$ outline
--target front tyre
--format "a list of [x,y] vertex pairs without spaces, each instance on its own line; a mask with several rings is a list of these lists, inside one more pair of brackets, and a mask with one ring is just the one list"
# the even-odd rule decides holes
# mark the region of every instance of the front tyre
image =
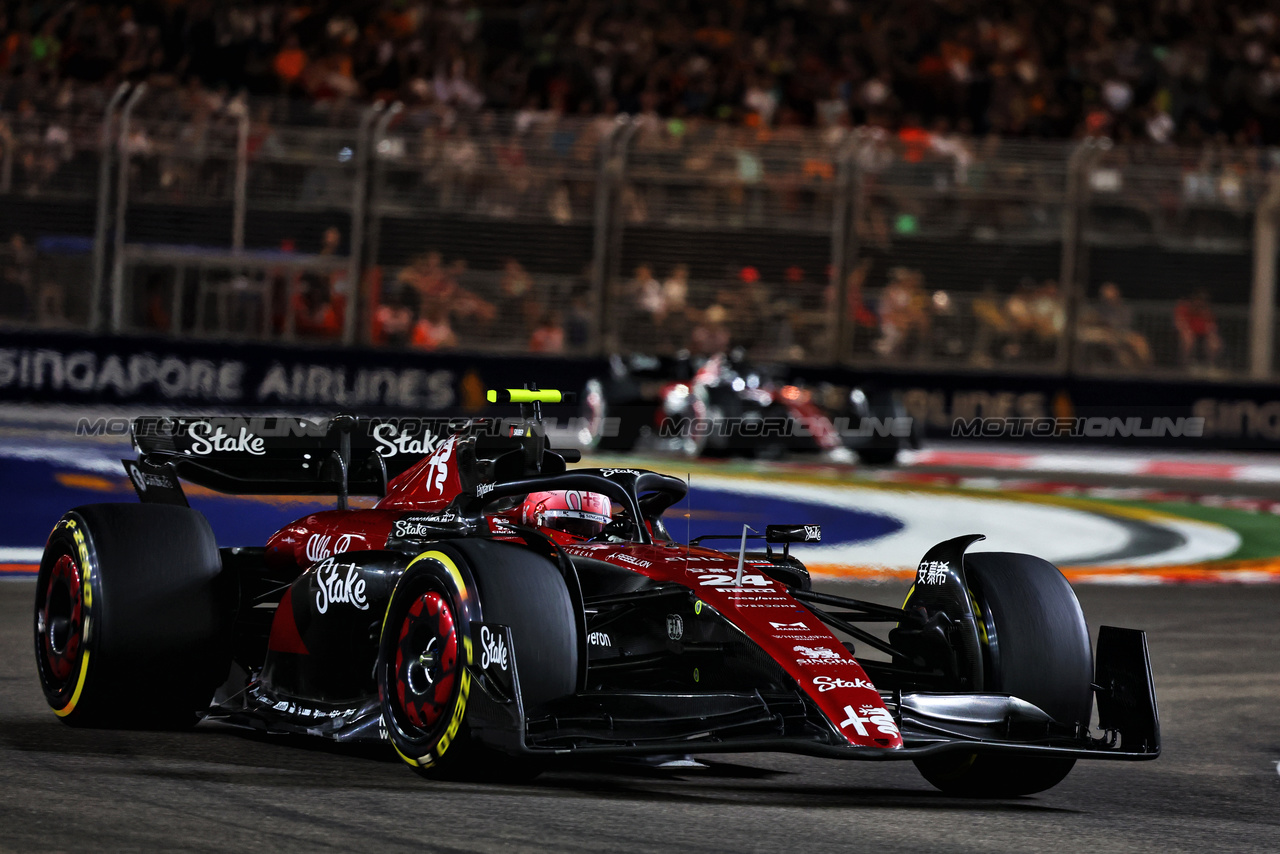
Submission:
[[[964,555],[965,576],[982,618],[985,690],[1010,694],[1036,705],[1060,723],[1088,727],[1092,710],[1092,652],[1087,624],[1074,593],[1064,576],[1050,563],[1034,556],[1011,553],[975,553]],[[1017,797],[1047,790],[1065,779],[1076,759],[986,752],[949,754],[915,761],[927,781],[947,794],[970,797]]]
[[537,713],[548,703],[576,690],[578,638],[572,605],[562,577],[551,562],[519,546],[502,542],[462,540],[436,546],[411,561],[391,598],[381,634],[377,678],[387,736],[401,757],[421,775],[433,778],[520,782],[532,779],[542,768],[528,760],[501,754],[474,739],[465,719],[474,685],[468,667],[479,653],[471,648],[472,624],[481,620],[510,626],[520,674],[521,696],[526,711]]
[[229,630],[233,607],[214,536],[202,514],[176,505],[120,504],[84,505],[65,514],[49,536],[38,574],[34,618],[36,665],[47,702],[66,724],[81,726],[190,726],[200,718],[231,665]]

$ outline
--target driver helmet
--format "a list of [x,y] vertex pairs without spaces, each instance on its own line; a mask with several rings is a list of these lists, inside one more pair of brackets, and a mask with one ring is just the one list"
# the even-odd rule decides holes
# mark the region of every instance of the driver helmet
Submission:
[[531,493],[527,496],[520,510],[521,524],[548,528],[583,538],[589,538],[599,535],[610,521],[612,504],[608,497],[599,493],[571,490],[561,490]]

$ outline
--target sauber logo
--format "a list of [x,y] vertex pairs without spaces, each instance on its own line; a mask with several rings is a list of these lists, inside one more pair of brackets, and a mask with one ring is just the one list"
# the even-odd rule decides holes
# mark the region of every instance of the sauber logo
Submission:
[[331,556],[349,551],[352,540],[352,535],[346,534],[340,535],[335,542],[330,535],[313,534],[308,538],[305,548],[306,557],[309,563],[315,563]]
[[813,659],[839,659],[843,657],[838,652],[826,647],[819,647],[813,648],[801,645],[797,645],[793,647],[793,651],[800,653],[804,658]]
[[852,689],[861,688],[875,690],[873,685],[869,682],[859,678],[851,680],[847,680],[836,677],[824,676],[817,676],[813,678],[813,683],[821,694],[834,689]]
[[886,736],[895,737],[899,735],[899,731],[890,713],[886,708],[869,705],[861,705],[856,711],[853,705],[845,705],[844,712],[848,717],[840,723],[841,729],[852,726],[859,736],[866,737],[870,734],[865,725],[873,725],[877,732]]
[[414,454],[425,455],[436,451],[440,445],[439,438],[429,432],[418,436],[401,432],[395,424],[385,423],[376,426],[371,433],[377,444],[378,453],[384,457],[391,457],[400,454]]
[[168,477],[159,474],[145,473],[135,465],[127,468],[130,477],[140,492],[145,492],[149,486],[165,489],[172,489],[176,487]]
[[492,665],[497,665],[505,672],[508,668],[508,649],[504,637],[500,634],[492,633],[488,627],[484,625],[481,629],[481,644],[482,648],[480,665],[482,669],[487,669]]
[[205,455],[215,452],[245,452],[255,455],[265,455],[264,439],[253,434],[246,427],[241,427],[237,437],[228,436],[220,425],[215,429],[211,423],[204,421],[192,423],[189,429],[189,435],[192,440],[191,454]]
[[316,579],[319,588],[316,595],[316,610],[322,614],[326,613],[330,604],[347,603],[360,610],[368,610],[369,606],[365,593],[366,585],[355,564],[337,564],[332,556],[316,567]]

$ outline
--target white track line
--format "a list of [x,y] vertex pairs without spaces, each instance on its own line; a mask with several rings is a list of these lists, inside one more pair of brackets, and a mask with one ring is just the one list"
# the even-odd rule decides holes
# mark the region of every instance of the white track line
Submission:
[[[1101,514],[1056,505],[954,495],[903,492],[836,485],[814,485],[701,475],[693,480],[693,503],[696,508],[699,488],[750,496],[761,494],[884,515],[902,521],[903,529],[866,542],[804,548],[801,558],[814,564],[914,568],[927,548],[949,538],[971,533],[985,533],[988,539],[974,546],[974,551],[1011,551],[1035,554],[1059,565],[1080,565],[1088,556],[1118,551],[1130,543],[1129,529]],[[1220,525],[1161,518],[1150,522],[1178,530],[1185,543],[1167,551],[1121,561],[1123,565],[1164,565],[1222,559],[1238,549],[1239,535]]]

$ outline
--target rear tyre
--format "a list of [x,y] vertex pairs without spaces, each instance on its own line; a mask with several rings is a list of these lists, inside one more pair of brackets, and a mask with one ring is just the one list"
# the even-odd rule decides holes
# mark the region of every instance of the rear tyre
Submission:
[[37,668],[47,702],[65,723],[78,726],[183,727],[196,723],[227,674],[231,658],[230,628],[234,593],[225,583],[216,542],[206,519],[196,511],[173,505],[121,504],[86,505],[70,511],[57,523],[47,542],[38,577],[34,621]]
[[[973,553],[964,557],[965,576],[984,623],[984,690],[1014,695],[1038,706],[1060,723],[1088,726],[1092,709],[1092,654],[1088,628],[1078,602],[1066,578],[1050,563],[1034,556],[1010,553]],[[972,797],[1017,797],[1047,790],[1065,778],[1075,764],[1075,758],[1050,758],[1000,753],[961,753],[916,760],[917,767],[930,783],[948,794]]]
[[430,778],[517,782],[530,780],[543,770],[538,763],[497,752],[472,737],[465,714],[473,686],[467,666],[480,653],[470,645],[472,623],[482,621],[510,626],[526,715],[539,715],[550,702],[575,692],[579,649],[573,606],[562,577],[551,562],[517,545],[492,541],[466,540],[437,545],[415,558],[396,585],[383,626],[377,672],[380,699],[390,741],[403,759],[419,773]]

